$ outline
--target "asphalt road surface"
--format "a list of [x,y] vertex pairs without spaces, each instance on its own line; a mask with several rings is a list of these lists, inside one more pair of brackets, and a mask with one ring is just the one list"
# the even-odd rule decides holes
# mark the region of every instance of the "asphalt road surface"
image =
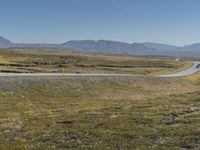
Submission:
[[33,77],[42,76],[40,77],[45,76],[43,77],[48,76],[65,76],[74,77],[89,76],[87,77],[94,76],[137,76],[139,75],[125,74],[83,74],[67,73],[64,74],[60,73],[0,73],[0,77]]
[[198,69],[197,67],[200,63],[200,62],[196,61],[197,62],[193,62],[193,66],[184,70],[173,74],[161,75],[159,76],[164,77],[180,77],[187,76],[197,73],[199,70],[200,72],[200,66]]
[[[100,76],[98,77],[102,76],[104,77],[115,76],[121,76],[125,77],[138,76],[145,76],[143,75],[124,74],[80,74],[68,73],[64,74],[60,73],[0,73],[0,77],[39,77],[56,76],[61,76],[78,77],[85,77]],[[157,77],[179,77],[186,76],[194,74],[199,71],[200,71],[200,68],[196,68],[197,65],[200,64],[200,62],[194,62],[192,67],[188,68],[184,70],[173,74],[161,75],[157,75]]]

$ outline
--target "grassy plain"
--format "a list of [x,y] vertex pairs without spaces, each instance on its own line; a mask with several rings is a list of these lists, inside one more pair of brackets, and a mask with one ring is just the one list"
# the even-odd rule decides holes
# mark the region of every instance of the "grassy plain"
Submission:
[[84,53],[59,50],[45,49],[0,49],[0,68],[1,72],[61,72],[63,67],[67,73],[110,73],[133,74],[140,74],[144,75],[151,74],[149,75],[156,74],[162,74],[166,73],[175,72],[184,68],[186,68],[191,65],[191,61],[184,61],[184,60],[177,62],[175,58],[159,57],[144,57],[121,55],[102,54],[90,53]]
[[[25,149],[29,150],[42,149],[56,149],[60,150],[69,149],[96,149],[103,150],[128,149],[200,149],[200,87],[200,74],[196,74],[192,76],[179,78],[162,78],[149,76],[127,77],[22,77],[8,77],[0,78],[0,149]],[[147,58],[141,57],[115,56],[100,54],[82,54],[67,52],[66,57],[56,53],[51,55],[42,54],[41,58],[38,54],[17,53],[14,58],[12,52],[5,55],[5,50],[1,60],[3,63],[16,63],[23,64],[40,60],[51,62],[57,62],[62,57],[72,60],[79,58],[77,63],[96,65],[100,63],[118,65],[151,64],[156,65],[152,68],[163,72],[174,71],[190,64],[190,62],[184,61],[176,63],[173,59],[167,58]],[[164,64],[173,66],[179,64],[179,67],[174,67],[172,70],[168,67],[156,67]],[[70,61],[67,66],[77,64]],[[144,67],[143,70],[149,67]]]

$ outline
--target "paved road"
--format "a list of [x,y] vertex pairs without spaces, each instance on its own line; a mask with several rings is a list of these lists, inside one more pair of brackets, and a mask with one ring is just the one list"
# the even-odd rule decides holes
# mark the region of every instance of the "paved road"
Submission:
[[88,77],[92,76],[90,77],[95,76],[106,76],[104,77],[109,76],[107,77],[112,76],[128,76],[126,77],[131,76],[138,76],[140,75],[126,74],[82,74],[68,73],[64,74],[58,73],[0,73],[0,77],[29,77],[42,76],[40,77],[45,76],[43,77],[48,76],[64,76],[75,77],[88,76]]
[[200,64],[200,62],[196,61],[194,63],[193,61],[193,66],[182,71],[172,74],[160,75],[162,77],[180,77],[187,76],[197,73],[199,70],[200,72],[200,68],[197,69],[196,67],[198,67],[196,66]]
[[[98,76],[103,76],[107,77],[112,76],[122,76],[126,77],[137,76],[145,76],[143,75],[124,74],[77,74],[69,73],[65,74],[57,73],[0,73],[0,77],[35,77],[39,76],[43,77],[50,76],[61,76],[78,77],[82,77],[89,76],[87,77]],[[196,69],[196,67],[200,62],[194,62],[193,66],[187,69],[180,72],[175,73],[173,74],[161,75],[157,75],[157,77],[176,77],[187,76],[195,73],[199,71],[200,71],[200,69]]]

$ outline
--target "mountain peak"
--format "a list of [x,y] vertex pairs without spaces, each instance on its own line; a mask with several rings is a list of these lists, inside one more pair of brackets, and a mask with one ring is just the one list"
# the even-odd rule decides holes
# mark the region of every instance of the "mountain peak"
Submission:
[[5,38],[1,36],[0,37],[0,46],[9,46],[13,44],[12,42]]

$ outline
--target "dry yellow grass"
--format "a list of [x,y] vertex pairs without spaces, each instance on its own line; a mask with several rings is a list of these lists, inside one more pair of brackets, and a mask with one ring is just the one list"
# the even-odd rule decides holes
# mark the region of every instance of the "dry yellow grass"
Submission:
[[77,78],[68,77],[30,78],[28,77],[24,78],[1,78],[0,111],[0,129],[1,133],[0,140],[0,149],[13,149],[17,147],[19,149],[119,149],[148,149],[159,149],[163,148],[168,149],[179,149],[187,147],[199,149],[200,145],[195,140],[199,140],[199,127],[200,123],[198,119],[200,115],[199,90],[199,84],[194,84],[187,78],[172,78],[168,79],[164,78],[148,77],[94,77],[90,78],[86,77],[81,77]]
[[146,57],[130,56],[122,55],[118,55],[87,53],[81,53],[68,51],[64,51],[49,49],[17,49],[19,50],[11,49],[6,50],[2,49],[0,51],[0,61],[1,71],[7,72],[5,71],[26,72],[61,72],[62,69],[65,68],[65,71],[69,73],[103,73],[138,74],[147,75],[158,74],[162,74],[174,72],[184,69],[191,65],[191,61],[182,61],[184,60],[178,62],[173,58]]
[[[61,150],[68,149],[128,149],[200,149],[199,139],[200,133],[199,129],[200,123],[200,73],[192,76],[177,78],[161,78],[148,76],[134,77],[29,77],[19,77],[1,78],[0,83],[0,149],[4,150],[11,149],[57,149]],[[123,72],[146,74],[176,71],[190,65],[190,61],[182,61],[178,63],[171,58],[158,58],[119,56],[114,56],[102,54],[84,54],[68,52],[59,52],[52,51],[47,55],[50,50],[45,50],[39,55],[39,50],[34,50],[30,53],[15,53],[8,51],[0,51],[0,63],[15,64],[36,65],[27,67],[17,66],[1,66],[9,70],[17,69],[21,70],[48,71],[55,69],[55,65],[62,64],[67,64],[67,70],[75,72],[99,72],[105,69],[110,72]],[[140,65],[140,67],[127,68],[123,66],[131,65]],[[108,66],[95,66],[100,64]],[[151,65],[151,67],[145,66],[146,65]]]

